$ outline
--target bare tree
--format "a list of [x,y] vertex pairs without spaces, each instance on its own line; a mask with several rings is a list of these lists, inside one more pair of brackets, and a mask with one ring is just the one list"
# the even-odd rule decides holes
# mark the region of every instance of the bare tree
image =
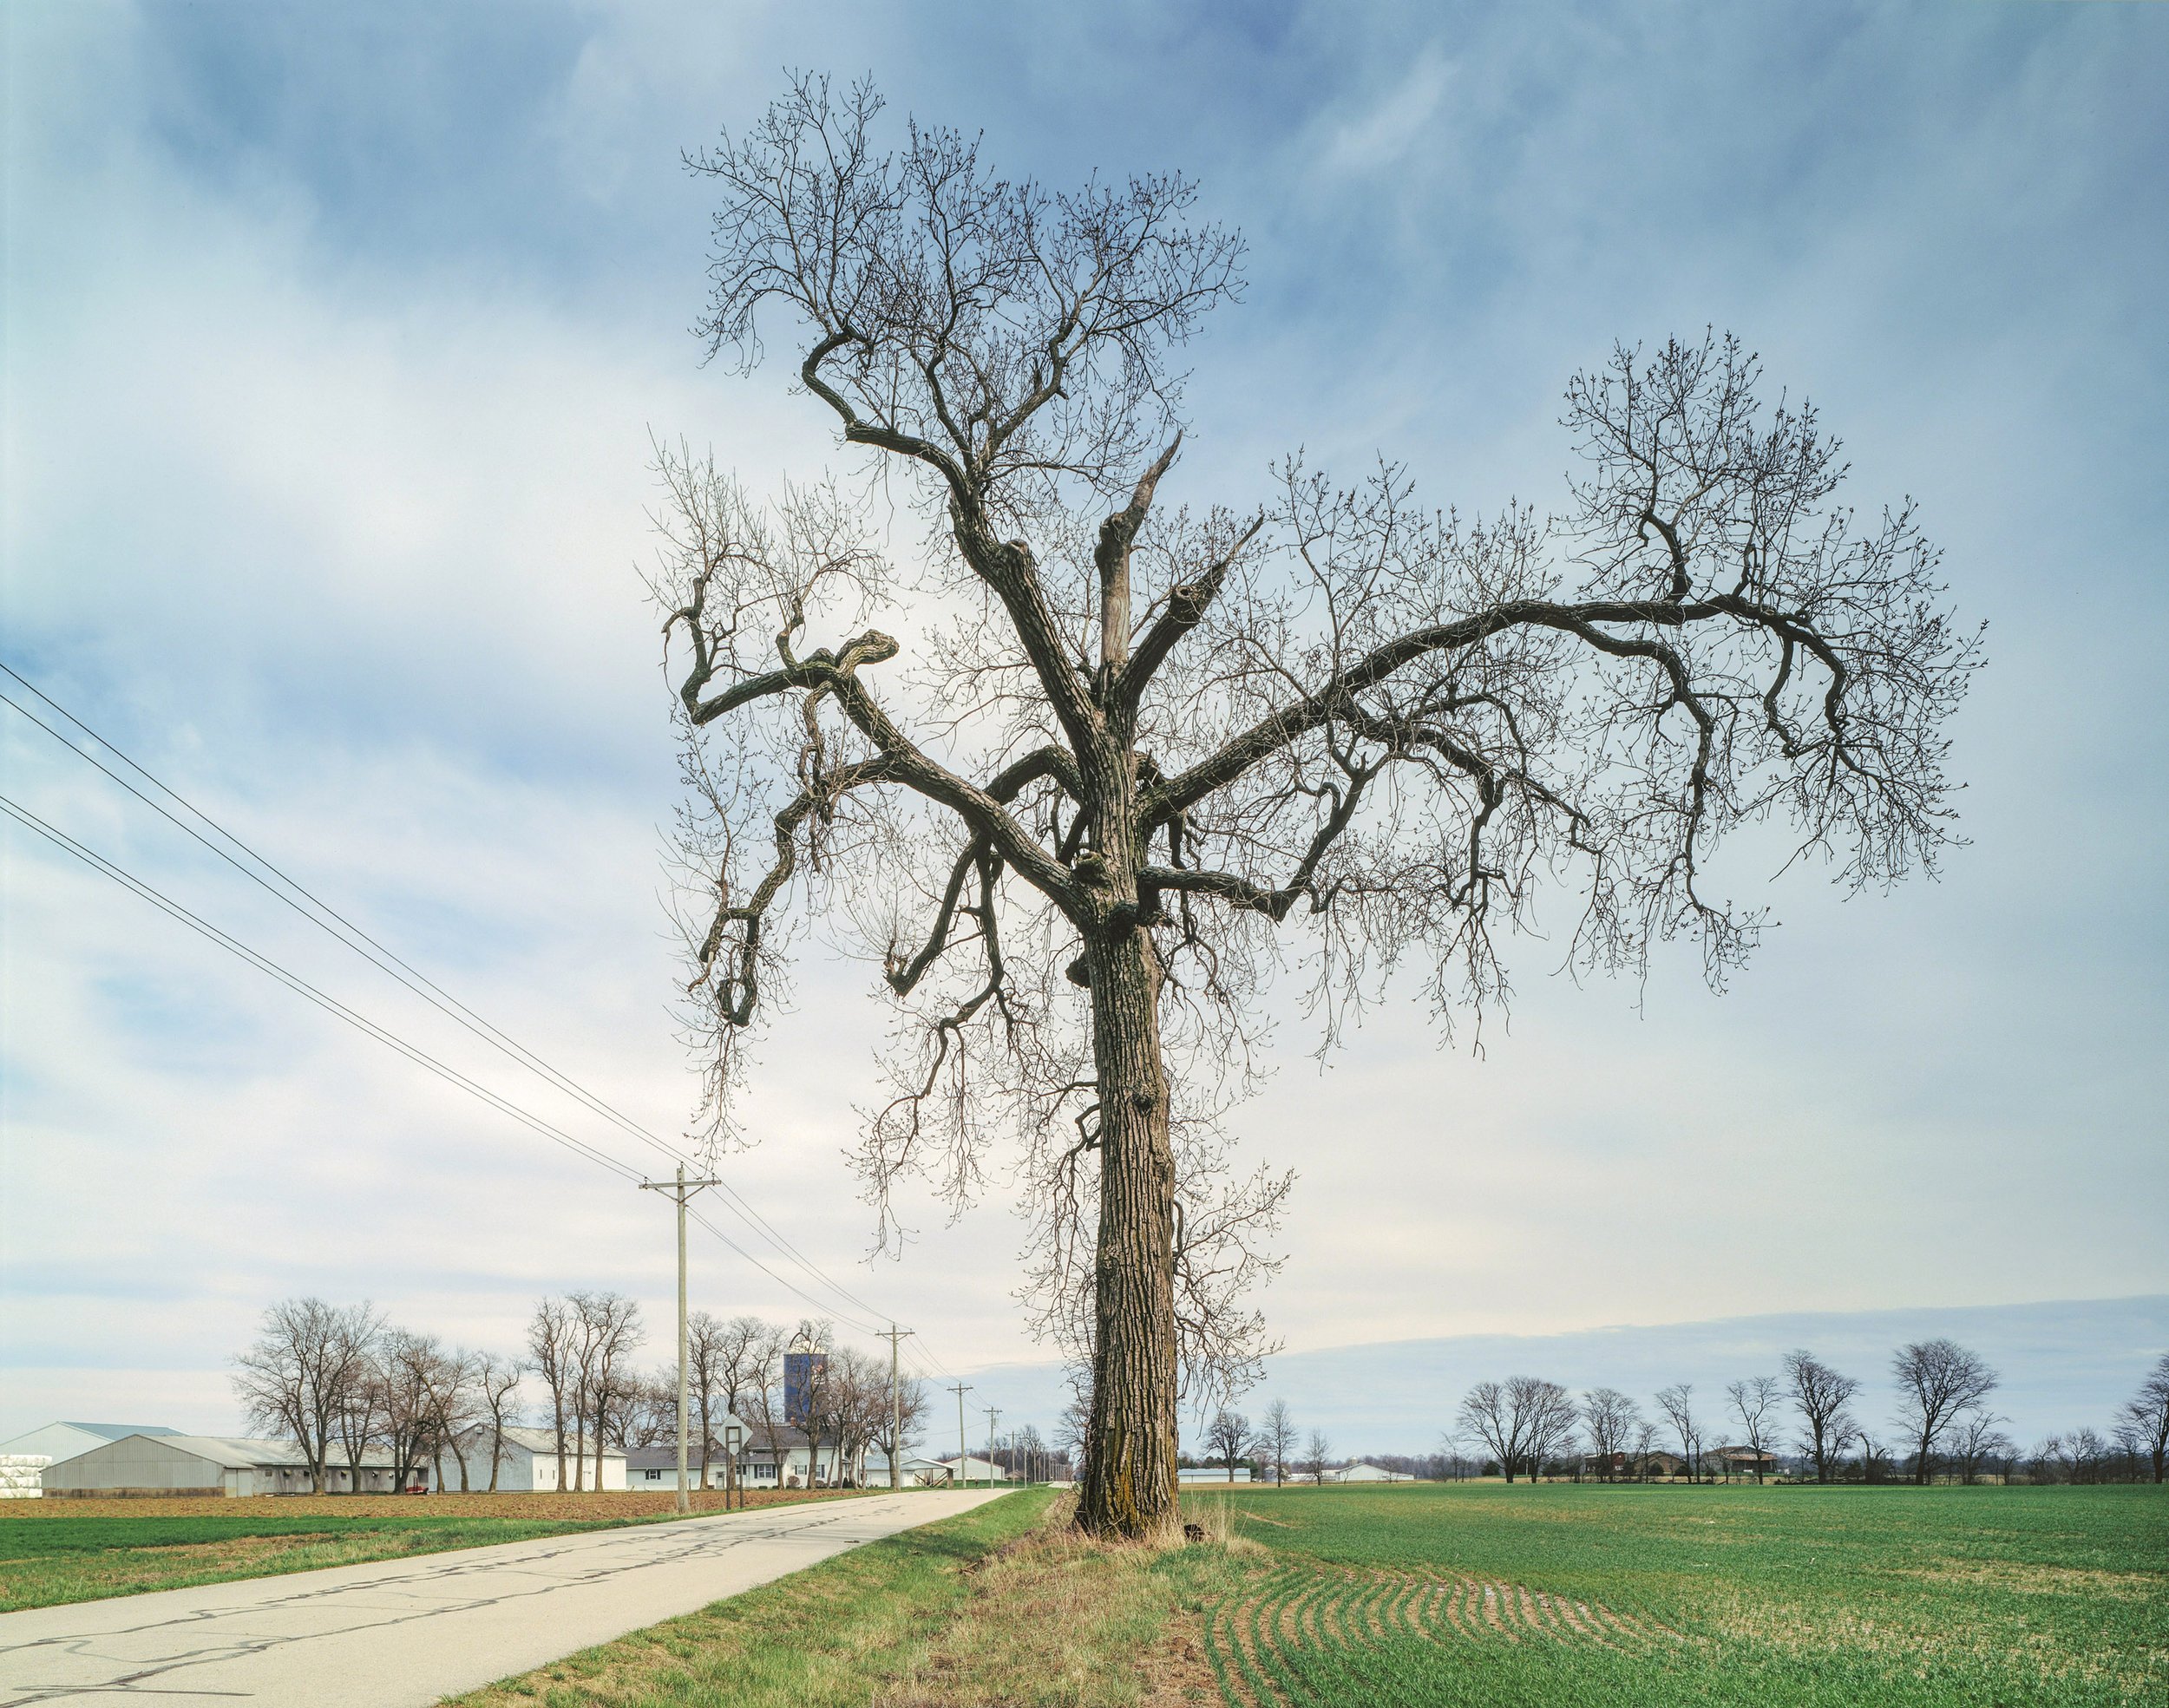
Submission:
[[475,1367],[475,1391],[477,1410],[487,1421],[490,1456],[490,1467],[488,1493],[497,1493],[506,1428],[517,1422],[521,1410],[520,1391],[525,1372],[517,1362],[488,1351],[478,1355]]
[[1814,1464],[1818,1482],[1831,1482],[1832,1470],[1857,1427],[1847,1409],[1859,1388],[1858,1381],[1838,1372],[1802,1348],[1786,1356],[1785,1369],[1792,1398],[1805,1430],[1804,1443]]
[[1272,1400],[1264,1412],[1258,1436],[1259,1450],[1268,1456],[1274,1468],[1276,1486],[1286,1482],[1288,1468],[1298,1443],[1298,1430],[1290,1409],[1283,1398]]
[[2155,1483],[2164,1482],[2166,1467],[2169,1467],[2169,1352],[2161,1356],[2142,1382],[2136,1395],[2120,1407],[2116,1417],[2120,1429],[2130,1431],[2137,1450],[2147,1461]]
[[438,1492],[446,1491],[445,1456],[449,1450],[457,1464],[461,1493],[470,1492],[468,1456],[460,1448],[461,1438],[481,1415],[476,1386],[478,1370],[476,1355],[462,1349],[439,1352],[418,1370],[433,1413],[430,1432]]
[[437,1337],[392,1327],[379,1336],[375,1376],[384,1436],[390,1451],[396,1486],[402,1487],[436,1454],[442,1441],[442,1418],[437,1397],[446,1380],[440,1368],[447,1356]]
[[1597,1461],[1600,1475],[1609,1482],[1625,1466],[1640,1419],[1638,1408],[1632,1397],[1610,1387],[1600,1387],[1587,1393],[1583,1403],[1582,1416],[1593,1457]]
[[1727,1385],[1727,1395],[1734,1415],[1740,1418],[1745,1435],[1744,1444],[1754,1456],[1754,1476],[1759,1485],[1764,1481],[1764,1462],[1771,1436],[1770,1414],[1779,1401],[1783,1391],[1776,1378],[1762,1376],[1735,1381]]
[[1670,1422],[1680,1442],[1690,1481],[1699,1478],[1701,1437],[1693,1408],[1693,1384],[1680,1384],[1658,1391],[1656,1401]]
[[1634,1463],[1637,1480],[1648,1481],[1659,1430],[1654,1420],[1637,1415],[1634,1425]]
[[1510,1390],[1518,1385],[1525,1385],[1524,1410],[1528,1418],[1529,1474],[1532,1484],[1571,1447],[1579,1423],[1578,1413],[1567,1390],[1561,1384],[1524,1377],[1510,1381]]
[[372,1345],[371,1354],[344,1392],[334,1424],[334,1436],[350,1472],[349,1492],[360,1493],[366,1488],[365,1458],[370,1449],[381,1443],[388,1444],[388,1424],[383,1410],[383,1396]]
[[[1502,940],[1528,922],[1543,882],[1572,891],[1577,964],[1639,970],[1656,941],[1694,938],[1714,981],[1746,957],[1764,916],[1716,900],[1710,864],[1728,831],[1775,819],[1852,887],[1883,887],[1934,859],[1950,836],[1943,729],[1980,656],[1946,614],[1933,552],[1903,509],[1862,533],[1834,495],[1845,467],[1812,409],[1759,404],[1756,360],[1729,339],[1629,351],[1569,385],[1564,423],[1586,465],[1556,523],[1515,506],[1488,524],[1424,508],[1396,465],[1346,486],[1289,458],[1261,502],[1193,512],[1158,502],[1183,442],[1183,395],[1170,353],[1240,287],[1240,239],[1190,220],[1194,188],[1173,175],[1056,193],[992,173],[961,134],[916,126],[894,154],[875,142],[877,95],[803,77],[749,131],[688,160],[718,189],[706,340],[750,366],[774,336],[865,472],[884,471],[926,522],[925,571],[907,590],[875,549],[861,505],[839,484],[790,489],[764,509],[705,461],[665,451],[658,597],[678,674],[689,799],[681,839],[697,1019],[710,1044],[707,1111],[720,1142],[751,1028],[801,927],[819,919],[880,965],[900,1013],[894,1097],[870,1115],[859,1161],[888,1234],[896,1184],[916,1175],[961,1204],[989,1177],[992,1147],[1012,1133],[1035,1231],[1034,1322],[1093,1369],[1091,1442],[1078,1521],[1091,1532],[1143,1535],[1173,1521],[1180,1399],[1230,1397],[1255,1378],[1268,1342],[1246,1292],[1265,1276],[1288,1175],[1232,1171],[1218,1116],[1246,1090],[1280,931],[1306,930],[1326,1040],[1399,964],[1418,964],[1442,1017],[1505,1000]],[[906,645],[868,620],[883,611],[914,618],[915,672],[875,677]]]
[[1949,1436],[1949,1456],[1957,1466],[1962,1482],[1969,1486],[1978,1482],[1983,1465],[1999,1458],[2007,1460],[2015,1453],[2015,1445],[2000,1426],[2011,1421],[1982,1406],[1967,1414],[1954,1425]]
[[602,1490],[607,1434],[606,1424],[613,1407],[632,1391],[635,1377],[630,1361],[645,1338],[638,1302],[618,1292],[570,1293],[583,1353],[580,1365],[587,1417],[593,1420],[594,1489]]
[[368,1377],[370,1350],[382,1325],[369,1306],[336,1307],[315,1298],[283,1300],[265,1310],[256,1342],[234,1358],[233,1388],[252,1427],[296,1442],[308,1465],[315,1494],[325,1493],[327,1460],[335,1429]]
[[1246,1456],[1251,1448],[1252,1434],[1249,1420],[1242,1414],[1223,1407],[1218,1410],[1208,1425],[1205,1440],[1209,1450],[1227,1468],[1228,1480],[1232,1485],[1237,1460]]
[[1488,1381],[1477,1384],[1464,1398],[1458,1414],[1460,1423],[1485,1443],[1499,1463],[1507,1482],[1511,1483],[1517,1470],[1526,1469],[1531,1481],[1537,1480],[1547,1461],[1571,1438],[1576,1416],[1570,1397],[1560,1384],[1531,1377],[1514,1377],[1504,1383]]
[[579,1358],[578,1315],[567,1301],[547,1298],[538,1301],[528,1331],[529,1363],[550,1394],[556,1464],[556,1490],[567,1491],[567,1423],[580,1416],[577,1371]]
[[1314,1429],[1309,1431],[1300,1468],[1316,1484],[1322,1486],[1324,1475],[1332,1463],[1334,1449],[1329,1438],[1323,1431]]
[[1900,1409],[1894,1423],[1915,1445],[1915,1482],[1924,1486],[1930,1481],[1935,1448],[1959,1417],[1979,1408],[2001,1381],[1997,1374],[1976,1353],[1945,1338],[1904,1345],[1893,1357],[1892,1371],[1900,1391]]

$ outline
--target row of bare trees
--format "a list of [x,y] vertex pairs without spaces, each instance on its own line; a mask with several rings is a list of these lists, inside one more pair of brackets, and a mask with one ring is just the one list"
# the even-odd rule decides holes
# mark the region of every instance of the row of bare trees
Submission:
[[[661,1444],[675,1436],[678,1375],[674,1365],[648,1371],[635,1362],[646,1339],[639,1302],[616,1291],[577,1291],[538,1301],[528,1325],[524,1359],[445,1345],[439,1338],[390,1325],[369,1303],[340,1306],[314,1298],[284,1300],[266,1311],[256,1341],[235,1359],[234,1385],[251,1429],[299,1444],[318,1493],[325,1492],[333,1467],[348,1468],[352,1489],[365,1488],[364,1462],[381,1450],[400,1488],[433,1464],[438,1485],[467,1490],[486,1438],[489,1492],[496,1490],[506,1429],[527,1421],[530,1378],[540,1391],[538,1421],[554,1435],[558,1490],[600,1489],[606,1452]],[[894,1410],[888,1364],[854,1348],[835,1346],[829,1324],[806,1319],[790,1330],[752,1314],[720,1318],[703,1310],[688,1317],[687,1383],[700,1480],[704,1485],[725,1415],[773,1437],[789,1421],[807,1435],[810,1482],[844,1481],[868,1444],[901,1456],[892,1423],[899,1411],[907,1441],[924,1417],[927,1402],[918,1381],[900,1382]],[[789,1351],[820,1351],[802,1417],[782,1417],[783,1360]]]
[[1314,1428],[1306,1438],[1298,1429],[1291,1409],[1283,1399],[1275,1398],[1255,1427],[1244,1414],[1224,1407],[1218,1410],[1207,1425],[1204,1441],[1208,1454],[1206,1463],[1224,1468],[1232,1482],[1237,1466],[1248,1464],[1278,1484],[1290,1480],[1290,1473],[1321,1484],[1327,1472],[1338,1465],[1331,1439],[1322,1431]]
[[521,1366],[495,1354],[446,1347],[438,1337],[390,1325],[367,1303],[342,1306],[310,1298],[282,1301],[266,1310],[256,1340],[235,1359],[234,1387],[251,1428],[297,1443],[307,1462],[314,1491],[325,1493],[333,1468],[346,1469],[351,1489],[364,1489],[371,1455],[379,1449],[388,1456],[395,1487],[403,1486],[434,1459],[442,1487],[444,1456],[462,1432],[482,1422],[501,1432],[517,1410]]
[[[2107,1437],[2090,1429],[2049,1437],[2024,1459],[1989,1403],[2002,1379],[1979,1354],[1946,1338],[1909,1343],[1895,1351],[1890,1368],[1898,1398],[1886,1430],[1864,1424],[1852,1409],[1863,1384],[1803,1349],[1785,1357],[1781,1376],[1753,1376],[1729,1383],[1714,1415],[1698,1402],[1693,1384],[1674,1384],[1655,1394],[1656,1416],[1645,1414],[1636,1399],[1610,1386],[1589,1390],[1578,1402],[1559,1384],[1530,1376],[1478,1383],[1469,1391],[1442,1443],[1442,1459],[1459,1469],[1473,1445],[1510,1482],[1570,1463],[1573,1474],[1643,1480],[1660,1474],[1703,1480],[1743,1469],[1759,1481],[1788,1447],[1821,1482],[1848,1477],[1882,1482],[1903,1475],[1923,1485],[1942,1472],[1969,1483],[1999,1465],[2007,1475],[2026,1464],[2040,1480],[2103,1481],[2119,1474],[2163,1482],[2169,1455],[2169,1353],[2159,1358],[2134,1397],[2120,1408]],[[1660,1443],[1678,1444],[1677,1461],[1660,1450]]]

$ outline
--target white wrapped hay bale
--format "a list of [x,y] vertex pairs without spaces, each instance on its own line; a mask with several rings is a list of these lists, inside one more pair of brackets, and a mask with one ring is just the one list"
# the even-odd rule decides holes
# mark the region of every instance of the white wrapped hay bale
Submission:
[[49,1456],[36,1455],[0,1455],[0,1499],[39,1498],[43,1496],[42,1472],[52,1461]]

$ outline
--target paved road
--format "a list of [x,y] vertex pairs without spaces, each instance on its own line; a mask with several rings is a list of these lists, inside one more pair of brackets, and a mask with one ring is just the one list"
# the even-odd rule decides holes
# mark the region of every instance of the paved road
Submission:
[[167,1708],[229,1708],[239,1702],[303,1708],[416,1708],[733,1595],[873,1540],[962,1512],[996,1495],[986,1491],[929,1491],[869,1496],[615,1529],[0,1614],[0,1705],[94,1703],[140,1696]]

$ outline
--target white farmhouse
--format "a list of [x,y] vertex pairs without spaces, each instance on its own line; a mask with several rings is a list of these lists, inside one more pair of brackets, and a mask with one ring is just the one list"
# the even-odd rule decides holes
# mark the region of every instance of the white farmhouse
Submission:
[[[495,1469],[495,1489],[500,1492],[554,1492],[560,1487],[559,1441],[553,1430],[508,1425],[502,1432]],[[569,1434],[564,1442],[562,1488],[572,1490],[577,1476],[582,1489],[619,1492],[628,1488],[626,1452],[619,1448],[605,1447],[599,1473],[593,1443]],[[444,1488],[454,1492],[461,1488],[463,1460],[467,1489],[478,1493],[492,1488],[491,1430],[479,1425],[461,1436],[458,1452],[444,1454]]]

